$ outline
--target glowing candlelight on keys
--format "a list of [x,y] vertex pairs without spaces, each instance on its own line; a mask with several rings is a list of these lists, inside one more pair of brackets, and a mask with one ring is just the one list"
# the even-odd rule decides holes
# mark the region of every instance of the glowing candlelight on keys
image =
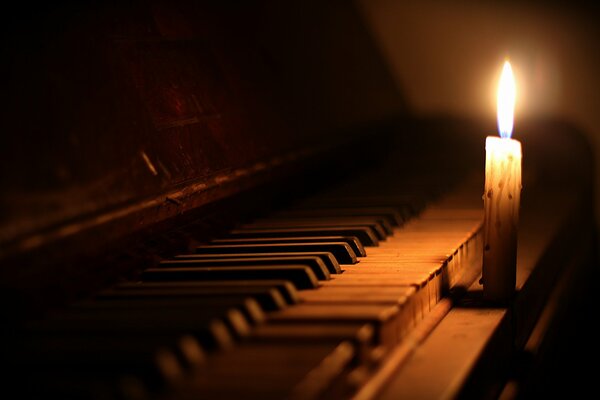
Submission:
[[511,298],[515,290],[516,276],[517,227],[518,223],[521,185],[521,145],[519,141],[510,138],[513,128],[513,120],[516,90],[510,62],[505,61],[499,84],[497,99],[498,127],[501,137],[486,137],[486,158],[484,204],[485,211],[484,234],[484,248],[482,277],[484,293],[484,298],[494,302],[505,303]]

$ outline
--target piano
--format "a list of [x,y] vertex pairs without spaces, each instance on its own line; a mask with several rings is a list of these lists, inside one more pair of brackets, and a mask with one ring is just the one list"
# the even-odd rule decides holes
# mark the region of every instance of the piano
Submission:
[[450,116],[425,118],[415,115],[391,75],[353,2],[199,2],[180,0],[69,4],[61,2],[31,10],[16,5],[2,29],[6,53],[1,149],[0,276],[2,329],[3,391],[15,398],[150,399],[298,399],[515,398],[552,391],[547,378],[557,376],[556,348],[564,348],[565,328],[591,303],[596,258],[592,187],[592,156],[580,130],[561,120],[520,120],[516,136],[523,142],[524,166],[516,293],[509,305],[488,304],[481,297],[484,139],[495,131],[494,122]]

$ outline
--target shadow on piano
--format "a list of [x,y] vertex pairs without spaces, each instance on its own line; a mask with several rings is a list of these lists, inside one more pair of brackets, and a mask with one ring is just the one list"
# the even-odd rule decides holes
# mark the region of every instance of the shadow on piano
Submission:
[[52,5],[34,12],[16,8],[14,21],[4,26],[8,57],[7,103],[3,107],[0,285],[2,290],[3,358],[10,369],[7,385],[22,397],[111,398],[413,398],[523,396],[534,393],[556,372],[551,363],[558,358],[554,345],[571,333],[565,326],[589,299],[595,275],[595,248],[591,186],[592,157],[577,129],[558,121],[520,122],[524,152],[524,185],[519,247],[517,294],[509,307],[493,307],[480,301],[483,147],[485,134],[493,131],[493,123],[447,117],[420,119],[411,115],[352,4],[341,2],[278,5],[275,1],[246,5],[178,1],[104,5]]

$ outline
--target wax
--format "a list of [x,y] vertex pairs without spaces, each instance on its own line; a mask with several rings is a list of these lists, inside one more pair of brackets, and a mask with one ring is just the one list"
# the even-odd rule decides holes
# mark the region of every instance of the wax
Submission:
[[521,185],[521,144],[518,140],[489,136],[486,140],[486,157],[484,203],[485,214],[484,231],[484,247],[482,279],[485,299],[495,302],[504,303],[510,300],[514,293],[516,282],[516,266],[517,240]]

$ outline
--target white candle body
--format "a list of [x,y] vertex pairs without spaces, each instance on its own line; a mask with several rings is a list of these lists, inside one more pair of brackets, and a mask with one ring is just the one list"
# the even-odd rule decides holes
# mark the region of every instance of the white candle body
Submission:
[[486,158],[484,204],[485,209],[483,271],[482,271],[484,298],[491,301],[506,303],[514,293],[516,282],[516,267],[517,237],[520,201],[521,183],[521,163],[522,155],[520,142],[516,140],[497,137],[486,137]]

